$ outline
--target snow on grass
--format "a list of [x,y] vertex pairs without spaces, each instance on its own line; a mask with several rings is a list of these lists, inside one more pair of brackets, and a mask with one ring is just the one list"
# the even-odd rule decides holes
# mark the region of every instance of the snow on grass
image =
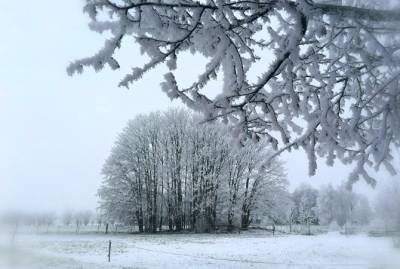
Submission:
[[[272,237],[268,232],[248,232],[240,234],[172,234],[144,235],[65,235],[21,235],[17,237],[14,246],[14,256],[19,257],[25,257],[28,267],[10,267],[5,269],[23,268],[46,269],[52,268],[69,269],[75,268],[90,269],[112,268],[121,269],[146,268],[264,268],[293,268],[308,269],[339,268],[396,269],[400,268],[400,250],[393,248],[393,242],[388,238],[374,238],[363,235],[344,236],[337,233],[331,233],[314,236],[290,235]],[[108,240],[112,240],[112,249],[111,264],[107,261]],[[9,258],[14,257],[10,253],[0,250],[0,254]],[[0,262],[0,269],[5,266]]]

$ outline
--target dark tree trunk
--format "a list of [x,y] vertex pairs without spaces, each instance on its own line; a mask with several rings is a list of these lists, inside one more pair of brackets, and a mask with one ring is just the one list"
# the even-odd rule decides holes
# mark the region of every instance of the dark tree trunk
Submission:
[[248,209],[244,209],[242,210],[241,221],[241,228],[244,229],[248,229],[248,228],[251,223],[250,214],[250,210]]
[[234,213],[232,209],[228,214],[228,226],[227,228],[229,232],[233,231],[234,229],[233,218],[234,220]]
[[144,231],[144,227],[143,229],[144,224],[143,217],[143,212],[141,208],[137,211],[137,217],[138,229],[140,233],[143,233]]

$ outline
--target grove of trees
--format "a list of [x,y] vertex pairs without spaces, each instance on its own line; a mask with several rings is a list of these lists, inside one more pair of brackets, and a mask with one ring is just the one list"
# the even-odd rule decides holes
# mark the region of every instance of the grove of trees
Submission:
[[373,213],[368,200],[365,196],[350,191],[343,185],[335,189],[330,185],[321,188],[318,198],[318,213],[321,224],[327,225],[336,222],[341,228],[348,224],[363,225],[369,224],[372,218]]
[[349,190],[343,184],[335,188],[330,185],[323,186],[319,189],[315,189],[310,185],[306,184],[302,184],[295,189],[292,193],[288,193],[291,202],[282,205],[282,210],[286,211],[285,218],[281,219],[278,223],[290,226],[289,232],[293,232],[292,225],[303,225],[302,232],[307,234],[311,234],[311,226],[317,226],[328,227],[332,224],[342,229],[345,233],[349,232],[349,228],[356,227],[367,226],[375,216],[367,197]]
[[305,184],[299,186],[291,194],[287,189],[284,166],[276,159],[269,159],[271,152],[262,140],[258,142],[248,141],[239,145],[235,139],[225,135],[226,127],[220,123],[206,124],[198,124],[200,117],[183,110],[170,110],[164,113],[159,112],[138,116],[129,122],[117,139],[110,155],[103,168],[104,181],[99,191],[101,206],[105,222],[119,223],[138,228],[138,232],[154,232],[163,230],[176,231],[189,230],[199,232],[210,232],[223,227],[230,231],[236,228],[247,229],[252,223],[256,226],[265,223],[280,225],[293,225],[301,225],[306,228],[305,232],[310,234],[312,225],[329,225],[333,223],[347,230],[348,226],[368,225],[373,215],[367,197],[348,190],[344,185],[334,188],[330,185],[317,189]]
[[283,167],[278,160],[269,161],[270,152],[265,144],[248,141],[243,144],[235,143],[230,137],[225,135],[225,126],[218,124],[198,124],[199,117],[182,110],[170,110],[164,113],[154,113],[138,116],[130,121],[118,138],[103,169],[104,181],[99,193],[101,200],[101,207],[107,218],[130,225],[137,225],[139,232],[155,232],[166,227],[171,231],[191,230],[201,232],[211,231],[222,225],[231,230],[236,227],[247,228],[258,215],[270,215],[276,207],[278,198],[275,194],[285,192],[287,184]]

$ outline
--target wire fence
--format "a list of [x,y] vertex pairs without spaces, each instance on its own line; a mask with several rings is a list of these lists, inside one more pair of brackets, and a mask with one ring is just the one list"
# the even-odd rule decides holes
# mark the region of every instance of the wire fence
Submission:
[[367,268],[368,264],[359,263],[359,264],[335,263],[307,263],[285,262],[277,262],[256,260],[242,259],[228,258],[224,258],[208,256],[204,256],[191,254],[171,252],[170,251],[158,250],[151,249],[135,246],[134,245],[129,247],[139,250],[155,253],[176,256],[186,257],[203,260],[213,261],[228,262],[232,262],[246,264],[254,264],[252,265],[261,264],[275,266],[297,267],[320,268],[324,267],[333,268]]

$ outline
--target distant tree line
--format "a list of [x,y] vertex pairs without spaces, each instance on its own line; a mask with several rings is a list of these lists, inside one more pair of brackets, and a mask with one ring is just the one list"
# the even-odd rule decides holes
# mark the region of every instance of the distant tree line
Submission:
[[391,180],[388,184],[381,186],[378,192],[376,204],[376,210],[377,216],[382,223],[386,232],[400,232],[400,182],[399,178]]
[[51,226],[56,222],[57,218],[56,214],[52,212],[30,213],[21,212],[15,211],[10,211],[3,213],[0,217],[0,222],[4,224],[8,224],[17,226],[22,225],[34,226],[39,227],[47,227]]
[[310,234],[312,225],[318,225],[327,226],[334,224],[346,231],[349,226],[364,226],[369,224],[374,215],[373,211],[366,196],[348,190],[343,184],[335,188],[330,185],[322,186],[319,190],[307,184],[302,184],[296,188],[293,192],[286,192],[279,194],[279,204],[271,214],[267,216],[267,220],[271,223],[283,225],[289,225],[289,229],[292,233],[292,225],[300,225],[304,227],[303,232]]
[[92,225],[95,225],[99,222],[96,220],[101,219],[101,224],[103,223],[101,215],[93,213],[93,211],[89,210],[83,210],[77,211],[67,210],[60,214],[51,211],[43,212],[35,212],[13,211],[9,211],[4,213],[0,215],[0,223],[10,225],[16,228],[20,226],[33,227],[37,231],[42,231],[49,232],[49,227],[73,227],[76,232],[80,231],[81,227]]
[[82,226],[87,226],[91,223],[95,223],[93,212],[89,210],[79,211],[75,212],[70,210],[66,210],[61,217],[62,223],[66,226],[70,226],[75,225],[76,229],[76,232],[80,232],[79,231]]
[[286,191],[287,184],[283,167],[277,159],[269,161],[270,152],[264,143],[249,141],[239,144],[227,134],[226,126],[216,123],[204,125],[198,123],[200,118],[183,110],[171,110],[165,113],[154,113],[139,116],[129,122],[118,138],[112,151],[104,166],[104,182],[98,193],[101,199],[101,208],[106,217],[130,225],[137,225],[139,232],[155,232],[164,229],[172,231],[190,230],[200,232],[210,232],[224,225],[229,231],[237,227],[248,228],[258,215],[267,214],[275,204],[276,193]]
[[[242,182],[233,183],[233,173],[228,174],[226,179],[220,178],[217,203],[215,227],[209,227],[209,223],[200,222],[204,230],[192,228],[196,231],[211,231],[211,228],[226,228],[231,230],[242,227],[244,218],[243,208],[250,209],[250,219],[243,228],[254,227],[264,227],[274,225],[287,226],[289,232],[311,234],[311,226],[321,226],[325,227],[333,224],[347,232],[352,228],[368,225],[373,220],[372,230],[376,231],[376,228],[383,228],[388,232],[400,231],[400,182],[394,181],[378,189],[377,198],[372,209],[366,196],[348,190],[342,185],[335,187],[328,185],[316,189],[307,184],[300,185],[292,192],[288,192],[286,182],[281,178],[274,181],[267,177],[259,189],[254,189],[255,196],[246,201],[246,177],[242,178]],[[57,227],[56,231],[85,232],[129,232],[140,228],[135,211],[128,207],[135,203],[129,204],[125,197],[119,196],[115,188],[112,193],[107,191],[109,195],[114,193],[116,197],[109,200],[102,200],[100,209],[96,213],[89,210],[83,210],[77,211],[67,210],[60,214],[49,212],[36,213],[8,212],[0,215],[0,223],[11,225],[17,231],[19,226],[25,226],[34,227],[36,231],[44,231],[48,232],[50,227]],[[157,211],[164,213],[157,216],[159,226],[157,230],[162,230],[162,225],[170,229],[168,225],[172,222],[172,230],[176,230],[173,216],[169,219],[167,207],[168,192],[165,190],[158,193],[165,195],[164,200],[160,197],[156,200],[164,202],[164,208]],[[144,213],[143,220],[143,232],[151,232],[146,221],[147,203],[145,199],[142,204]],[[128,189],[122,188],[123,184],[118,186],[118,192],[130,193]],[[198,219],[203,218],[207,222],[208,211],[204,210],[205,215],[199,214]],[[181,229],[192,229],[190,219]],[[250,208],[243,207],[250,201],[252,202]],[[176,211],[171,204],[172,213]],[[105,191],[104,185],[100,191]],[[185,195],[183,201],[188,201]],[[187,204],[182,207],[187,210]],[[182,214],[189,214],[184,210]],[[252,180],[249,185],[254,185]],[[238,169],[234,169],[236,175]],[[143,186],[144,191],[147,186]],[[108,180],[103,183],[107,184]],[[134,205],[133,209],[137,209]]]

